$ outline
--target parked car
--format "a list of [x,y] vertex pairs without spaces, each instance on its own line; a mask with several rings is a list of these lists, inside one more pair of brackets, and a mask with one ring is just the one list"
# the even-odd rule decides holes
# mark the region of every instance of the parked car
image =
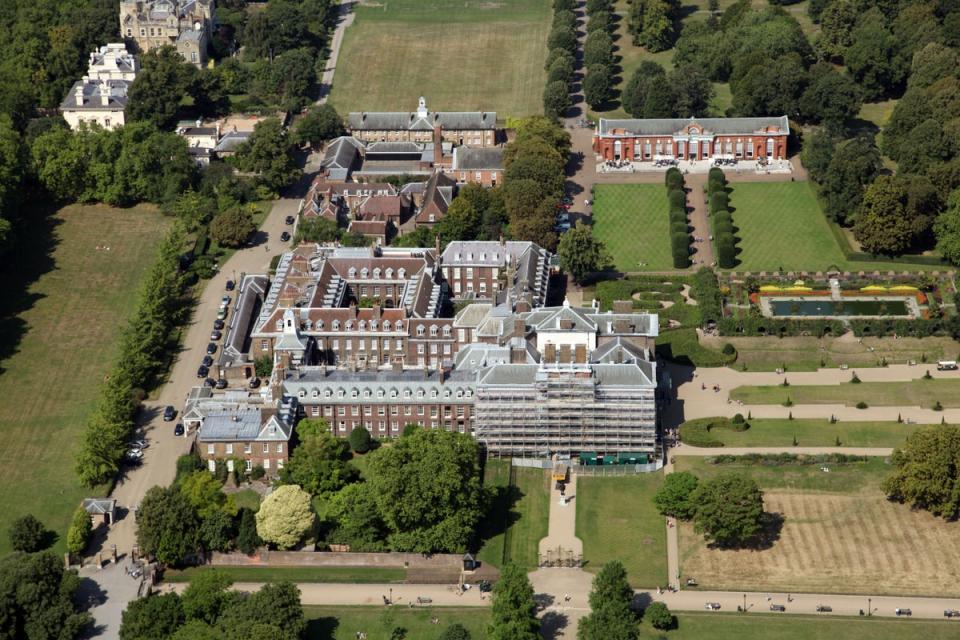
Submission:
[[142,439],[136,439],[129,442],[128,445],[131,449],[138,449],[143,450],[148,448],[149,444],[146,440]]
[[182,423],[178,423],[175,425],[174,434],[176,436],[182,436],[184,433],[184,426]]
[[205,355],[202,361],[202,365],[208,367],[212,366],[213,362],[213,358],[209,355]]
[[720,610],[721,606],[720,603],[714,602],[708,602],[706,603],[705,604],[705,609],[708,610],[715,611]]
[[227,381],[223,378],[219,378],[216,382],[216,389],[225,389],[228,385]]
[[217,319],[222,321],[223,320],[224,320],[227,314],[227,309],[225,308],[220,308],[217,314]]
[[778,612],[785,612],[787,608],[783,605],[777,604],[771,604],[769,608],[771,610],[769,611]]
[[254,377],[250,379],[249,383],[249,387],[252,388],[257,388],[261,385],[261,381],[259,377]]
[[204,386],[212,388],[216,386],[216,382],[213,378],[207,377],[204,381]]
[[286,216],[285,220],[285,224],[288,225],[293,225],[295,221],[295,217],[293,216]]
[[231,301],[231,297],[229,295],[225,295],[221,298],[220,307],[220,308],[224,309],[229,307]]
[[816,610],[818,612],[832,612],[833,610],[831,606],[823,605],[817,605]]
[[948,618],[960,617],[960,610],[948,609],[944,611],[944,616]]
[[213,330],[210,336],[210,340],[217,341],[221,339],[222,337],[222,332],[219,330]]
[[487,580],[481,580],[478,584],[479,591],[482,593],[488,593],[492,591],[492,583]]
[[912,611],[908,608],[895,608],[895,616],[912,616]]
[[233,291],[235,288],[235,282],[232,280],[227,280],[226,283],[225,287],[226,291]]
[[573,198],[569,196],[565,196],[561,198],[561,202],[562,204],[571,205],[573,204]]
[[225,325],[224,320],[220,319],[218,319],[214,321],[213,328],[215,330],[221,330],[223,329]]
[[282,242],[286,242],[290,240],[291,236],[287,231],[285,231],[281,233],[280,238]]
[[568,213],[562,213],[558,214],[556,219],[558,223],[569,223],[570,221],[570,217]]
[[210,355],[213,355],[217,350],[217,345],[214,343],[209,343],[207,346],[206,353]]
[[171,421],[175,418],[176,414],[176,409],[172,406],[169,405],[164,408],[163,419],[165,421]]
[[198,367],[197,373],[197,377],[200,378],[204,378],[208,375],[209,369],[207,366],[202,365]]
[[571,226],[569,223],[561,223],[554,226],[555,231],[559,233],[563,233],[570,230]]
[[139,449],[135,448],[130,448],[132,449],[128,449],[125,455],[126,460],[133,462],[139,462],[144,456],[143,452]]

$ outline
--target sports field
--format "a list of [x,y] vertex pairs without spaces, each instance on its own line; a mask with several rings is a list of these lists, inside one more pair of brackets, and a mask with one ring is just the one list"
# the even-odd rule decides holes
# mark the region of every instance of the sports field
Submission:
[[960,548],[953,542],[960,533],[960,523],[946,521],[887,500],[879,488],[880,481],[889,473],[889,467],[880,459],[848,465],[827,464],[828,472],[823,472],[820,465],[755,466],[735,464],[715,465],[680,457],[676,468],[691,471],[702,477],[731,470],[751,475],[765,491],[765,511],[782,517],[782,525],[768,548],[743,550],[709,549],[688,523],[680,527],[680,555],[682,575],[694,575],[703,589],[930,595],[960,595]]
[[732,389],[729,396],[733,400],[739,400],[746,404],[784,404],[788,398],[795,404],[843,404],[854,407],[858,402],[866,402],[868,406],[918,406],[931,409],[937,401],[944,407],[960,407],[960,378],[942,379],[919,379],[908,381],[847,383],[832,385],[793,385],[786,387],[779,385],[757,386],[743,386]]
[[0,553],[10,550],[6,530],[13,519],[30,512],[60,536],[54,549],[62,552],[71,514],[85,495],[74,474],[75,455],[85,419],[96,404],[101,382],[116,352],[117,333],[129,315],[140,279],[154,258],[154,250],[168,223],[151,207],[112,209],[106,206],[67,206],[48,219],[38,212],[36,222],[19,254],[9,256],[0,279],[0,440],[0,455],[5,460],[4,487],[0,500]]
[[355,21],[346,31],[329,101],[343,114],[352,111],[415,111],[418,97],[424,96],[431,110],[467,111],[497,111],[499,120],[542,113],[542,96],[545,80],[546,45],[552,16],[550,0],[502,0],[495,2],[480,0],[379,0],[356,3]]
[[628,184],[598,185],[594,189],[593,219],[595,236],[604,242],[613,257],[616,269],[627,272],[671,270],[673,266],[671,252],[669,211],[665,187],[658,184]]
[[607,562],[618,559],[625,565],[632,586],[650,588],[667,582],[666,538],[664,521],[651,500],[663,481],[663,473],[647,473],[630,476],[608,477],[595,477],[579,476],[577,480],[576,512],[576,533],[582,542],[587,571],[596,572]]

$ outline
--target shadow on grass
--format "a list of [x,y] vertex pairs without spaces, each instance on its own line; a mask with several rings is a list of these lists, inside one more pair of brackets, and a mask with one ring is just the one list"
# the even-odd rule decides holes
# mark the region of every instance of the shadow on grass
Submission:
[[[54,216],[54,207],[49,204],[42,204],[39,210],[31,213],[14,228],[8,251],[0,262],[0,290],[3,294],[0,298],[0,363],[17,353],[21,342],[28,329],[26,322],[19,316],[31,308],[41,299],[41,295],[30,291],[30,287],[42,276],[55,268],[53,253],[59,242],[54,231],[63,222]],[[6,370],[0,365],[0,376]]]
[[339,622],[338,618],[331,616],[327,616],[308,620],[305,637],[311,640],[334,640],[339,626]]

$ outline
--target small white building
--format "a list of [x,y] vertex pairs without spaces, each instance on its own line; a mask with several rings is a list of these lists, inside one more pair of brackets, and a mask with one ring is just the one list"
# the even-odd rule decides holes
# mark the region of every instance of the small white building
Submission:
[[133,82],[139,70],[139,63],[133,55],[128,52],[123,43],[110,43],[91,53],[88,73],[79,81],[75,83],[61,104],[60,108],[65,120],[72,129],[77,129],[81,122],[98,125],[106,129],[122,126],[125,122],[125,110],[127,103],[129,87]]

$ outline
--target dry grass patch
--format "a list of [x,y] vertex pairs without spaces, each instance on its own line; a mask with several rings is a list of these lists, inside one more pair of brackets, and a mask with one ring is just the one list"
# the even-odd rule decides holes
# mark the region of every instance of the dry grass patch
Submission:
[[888,501],[877,489],[869,489],[855,495],[832,494],[783,490],[765,491],[765,510],[783,515],[784,521],[779,539],[767,550],[721,550],[708,548],[688,524],[680,527],[682,574],[695,576],[702,587],[708,589],[845,593],[875,593],[958,595],[960,591],[960,545],[956,544],[960,526]]

